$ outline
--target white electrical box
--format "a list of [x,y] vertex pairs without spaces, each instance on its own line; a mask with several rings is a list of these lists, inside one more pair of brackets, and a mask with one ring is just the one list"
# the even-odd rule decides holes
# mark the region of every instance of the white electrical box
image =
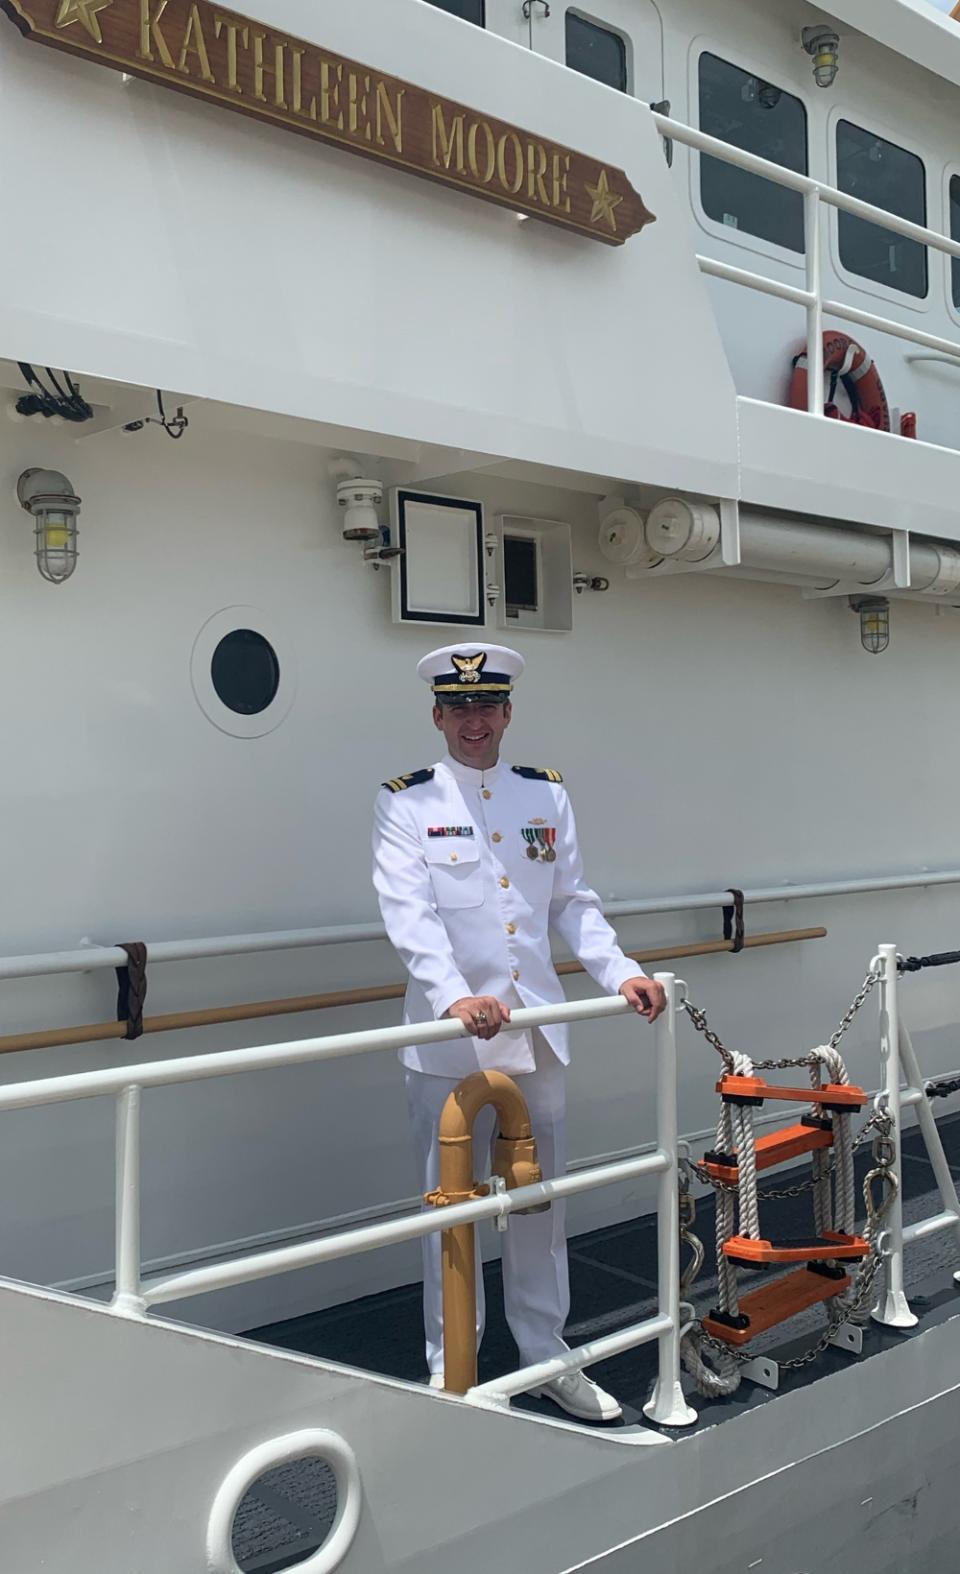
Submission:
[[549,632],[571,632],[573,625],[573,572],[571,527],[566,523],[525,516],[504,514],[498,517],[497,524],[500,595],[497,602],[497,623],[503,629],[519,628]]
[[391,496],[391,541],[401,551],[393,568],[393,621],[484,627],[487,607],[484,567],[484,534],[482,505],[477,502],[399,488]]

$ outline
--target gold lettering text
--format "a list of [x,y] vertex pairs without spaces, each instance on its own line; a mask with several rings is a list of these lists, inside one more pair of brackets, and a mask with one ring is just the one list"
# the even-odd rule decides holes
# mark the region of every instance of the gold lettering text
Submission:
[[361,77],[351,70],[348,74],[348,103],[349,107],[348,126],[351,133],[361,132],[366,140],[371,141],[372,131],[368,113],[368,96],[370,88],[370,78],[368,73]]
[[291,45],[290,50],[292,65],[292,109],[294,113],[315,121],[317,117],[317,107],[316,96],[312,95],[309,103],[305,108],[303,101],[302,58],[305,52],[302,48],[295,47]]
[[547,168],[547,152],[542,144],[531,142],[527,146],[528,196],[531,201],[539,201],[546,207],[550,207],[550,200],[543,177]]
[[[467,141],[467,150],[470,173],[483,184],[489,184],[493,177],[496,167],[496,143],[490,127],[485,121],[473,121],[470,126]],[[477,147],[482,138],[482,153]]]
[[436,166],[441,164],[448,170],[453,166],[458,174],[464,174],[464,117],[462,113],[455,116],[449,133],[445,122],[443,105],[436,102],[433,106],[432,123],[432,141],[433,161]]
[[219,39],[222,32],[226,32],[227,70],[226,88],[240,95],[242,89],[238,79],[238,56],[237,39],[239,35],[243,49],[248,49],[248,27],[219,14],[215,14],[215,37]]
[[188,14],[187,23],[177,63],[177,70],[186,75],[191,75],[188,60],[189,55],[196,55],[202,78],[210,83],[215,81],[214,75],[211,69],[198,5],[193,3]]
[[561,154],[555,151],[552,162],[552,204],[555,209],[567,214],[571,213],[571,201],[567,187],[571,158],[570,154]]
[[[523,150],[518,134],[513,131],[507,131],[500,136],[497,146],[497,170],[500,183],[509,195],[517,195],[524,181],[524,167]],[[512,156],[513,166],[513,175],[507,175],[507,156],[508,148]]]
[[337,129],[342,130],[344,126],[344,121],[340,97],[341,92],[343,67],[340,62],[333,63],[322,59],[320,68],[321,86],[320,118],[323,123],[335,125]]
[[264,61],[264,44],[271,35],[258,31],[253,31],[253,97],[264,104],[269,101],[264,89],[264,75],[272,75],[274,79],[273,103],[277,108],[284,109],[288,107],[285,100],[285,85],[284,42],[273,40],[274,62],[272,66]]
[[140,26],[138,58],[152,62],[155,58],[151,44],[156,48],[157,54],[162,64],[172,71],[176,69],[175,62],[159,25],[167,5],[167,0],[160,0],[154,5],[152,0],[140,0]]
[[394,144],[395,149],[398,154],[403,152],[402,118],[402,105],[405,89],[397,88],[395,105],[391,103],[387,84],[380,79],[377,84],[376,97],[376,140],[379,146],[385,145],[383,130],[385,120]]

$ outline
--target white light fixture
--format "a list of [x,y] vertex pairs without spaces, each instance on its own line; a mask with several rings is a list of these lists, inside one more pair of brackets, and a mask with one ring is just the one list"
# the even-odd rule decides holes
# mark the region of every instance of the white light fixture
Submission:
[[889,601],[886,597],[878,596],[849,597],[849,604],[852,610],[859,613],[861,645],[869,654],[880,654],[888,648],[890,640]]
[[343,512],[342,536],[345,540],[371,542],[380,540],[380,527],[377,509],[383,504],[383,485],[374,479],[357,478],[343,481],[337,487],[338,505]]
[[802,28],[801,39],[803,47],[813,59],[813,76],[818,87],[824,88],[832,86],[838,71],[839,36],[835,30],[822,24]]
[[44,578],[54,584],[62,583],[72,575],[77,561],[77,520],[82,500],[76,495],[68,478],[60,472],[36,467],[25,470],[18,479],[16,493],[20,506],[33,516],[35,531],[35,554],[39,571]]

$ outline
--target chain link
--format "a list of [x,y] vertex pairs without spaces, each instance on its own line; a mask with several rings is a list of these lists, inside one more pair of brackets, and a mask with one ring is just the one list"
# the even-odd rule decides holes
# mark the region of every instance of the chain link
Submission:
[[[828,1043],[830,1049],[835,1049],[882,975],[880,971],[870,969],[865,977],[864,982]],[[704,1012],[688,998],[683,1001],[683,1005],[694,1027],[721,1056],[728,1068],[733,1066],[733,1053],[709,1026]],[[811,1053],[804,1056],[751,1061],[755,1070],[777,1070],[818,1065],[819,1057]]]

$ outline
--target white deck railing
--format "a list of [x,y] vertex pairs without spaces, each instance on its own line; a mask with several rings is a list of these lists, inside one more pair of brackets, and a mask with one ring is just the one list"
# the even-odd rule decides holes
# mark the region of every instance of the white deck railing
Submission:
[[[679,1376],[680,1343],[676,1011],[678,984],[671,973],[656,974],[667,995],[667,1007],[655,1026],[657,1069],[657,1146],[652,1152],[469,1202],[412,1214],[389,1221],[185,1271],[146,1285],[142,1281],[140,1230],[140,1123],[142,1096],[146,1089],[466,1037],[464,1025],[447,1020],[331,1036],[65,1075],[0,1087],[0,1110],[24,1109],[112,1095],[116,1102],[116,1210],[115,1291],[110,1310],[119,1315],[145,1316],[154,1306],[369,1251],[486,1218],[508,1218],[513,1211],[642,1176],[658,1174],[658,1310],[655,1316],[554,1360],[473,1391],[472,1397],[482,1403],[533,1387],[564,1371],[576,1370],[617,1352],[657,1339],[659,1343],[659,1379],[645,1413],[661,1425],[685,1425],[697,1418],[683,1398]],[[632,1010],[621,996],[514,1011],[510,1031],[621,1015]]]
[[822,296],[822,203],[826,204],[960,260],[960,242],[853,197],[825,183],[748,152],[656,112],[653,119],[661,135],[804,195],[804,235],[805,289],[701,255],[696,258],[702,272],[802,306],[806,313],[807,413],[823,417],[823,320],[826,315],[891,335],[960,361],[960,343]]

